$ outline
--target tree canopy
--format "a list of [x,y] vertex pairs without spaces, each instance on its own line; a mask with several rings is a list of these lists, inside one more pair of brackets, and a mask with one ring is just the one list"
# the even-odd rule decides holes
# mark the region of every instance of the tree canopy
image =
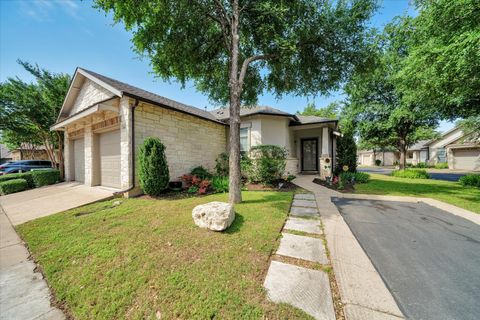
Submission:
[[432,138],[433,130],[438,123],[438,114],[432,110],[424,107],[421,103],[406,102],[403,98],[396,75],[409,51],[413,29],[411,18],[400,18],[386,26],[383,33],[378,35],[376,43],[372,46],[373,56],[371,68],[366,72],[357,73],[347,85],[346,90],[349,98],[345,109],[356,123],[360,139],[364,144],[385,148],[389,146],[394,146],[401,152],[401,167],[405,166],[405,156],[406,148],[420,140]]
[[316,116],[324,118],[333,119],[337,119],[339,115],[341,108],[341,106],[339,102],[332,102],[325,107],[321,108],[317,108],[315,104],[314,103],[310,103],[305,107],[303,111],[299,111],[296,113],[300,115],[311,116]]
[[50,127],[54,124],[56,120],[69,86],[70,78],[69,74],[56,74],[24,61],[17,61],[30,73],[36,78],[36,83],[27,83],[18,78],[10,78],[0,84],[0,130],[2,133],[2,140],[11,148],[19,147],[22,143],[27,143],[31,145],[44,145],[52,163],[62,162],[61,149],[57,158],[55,155],[55,148],[61,148],[63,144],[63,138],[60,132],[51,132]]
[[259,95],[268,90],[278,96],[289,94],[303,95],[325,93],[337,88],[348,79],[352,71],[362,66],[365,61],[365,44],[368,40],[367,23],[376,6],[376,0],[353,0],[347,1],[325,0],[291,0],[287,1],[267,0],[213,0],[209,1],[171,0],[144,1],[130,0],[96,0],[96,7],[112,13],[115,22],[123,22],[127,30],[132,31],[134,48],[139,54],[148,58],[155,74],[164,79],[174,78],[184,85],[189,80],[193,81],[197,89],[207,94],[211,100],[222,104],[229,103],[230,112],[229,162],[230,202],[241,202],[240,181],[240,107],[242,103],[249,105],[255,104]]

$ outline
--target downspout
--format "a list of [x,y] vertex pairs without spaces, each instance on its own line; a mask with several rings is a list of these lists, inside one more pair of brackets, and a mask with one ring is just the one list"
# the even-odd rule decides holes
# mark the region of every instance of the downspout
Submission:
[[135,103],[132,107],[131,124],[131,131],[132,129],[131,137],[132,141],[131,146],[131,155],[132,167],[131,171],[132,177],[132,185],[127,189],[120,191],[114,193],[115,196],[122,195],[134,189],[135,187],[135,134],[135,110],[139,103],[139,99],[135,99]]

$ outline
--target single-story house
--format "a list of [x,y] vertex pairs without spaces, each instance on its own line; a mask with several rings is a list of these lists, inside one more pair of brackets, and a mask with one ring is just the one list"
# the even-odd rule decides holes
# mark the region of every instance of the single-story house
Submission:
[[4,163],[8,161],[12,160],[12,155],[9,149],[4,144],[0,144],[0,164]]
[[[227,151],[229,109],[220,109],[209,111],[186,105],[85,69],[77,67],[56,123],[52,126],[52,130],[63,130],[65,134],[64,158],[65,162],[65,176],[67,181],[75,180],[90,186],[102,185],[124,191],[128,196],[142,192],[139,188],[135,156],[139,147],[147,137],[159,137],[165,145],[171,180],[176,180],[196,166],[203,166],[213,171],[216,159],[220,153]],[[260,144],[273,144],[285,147],[288,152],[287,171],[293,175],[302,172],[317,173],[323,176],[329,175],[334,161],[337,120],[294,115],[269,107],[253,107],[241,109],[241,150],[247,153],[252,146]]]
[[[480,141],[471,141],[463,132],[461,128],[457,127],[447,131],[438,138],[433,140],[422,140],[407,149],[406,162],[415,165],[419,163],[427,163],[433,165],[440,163],[448,163],[449,169],[468,170],[476,171],[480,169]],[[375,159],[381,160],[383,165],[390,166],[399,161],[400,156],[398,151],[378,151],[374,152],[371,150],[362,150],[357,153],[358,157],[358,164],[368,166],[375,165]]]
[[20,147],[15,149],[11,150],[11,156],[12,160],[16,161],[17,160],[50,160],[46,149],[45,146],[31,146],[27,144],[22,144]]

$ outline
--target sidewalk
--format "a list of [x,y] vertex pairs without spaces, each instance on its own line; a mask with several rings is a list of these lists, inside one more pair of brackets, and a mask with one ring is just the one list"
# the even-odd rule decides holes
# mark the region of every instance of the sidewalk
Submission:
[[404,317],[397,304],[378,273],[343,219],[335,206],[331,201],[331,197],[342,197],[342,194],[319,185],[312,182],[312,176],[304,176],[300,175],[292,182],[299,186],[314,193],[323,224],[329,252],[344,308],[346,320],[368,319],[377,320],[394,320],[403,319]]
[[16,233],[8,217],[0,205],[0,319],[11,320],[22,320],[65,319],[64,314],[57,308],[50,305],[50,293],[46,282],[43,278],[41,273],[35,272],[36,265],[32,261],[28,259],[29,253]]

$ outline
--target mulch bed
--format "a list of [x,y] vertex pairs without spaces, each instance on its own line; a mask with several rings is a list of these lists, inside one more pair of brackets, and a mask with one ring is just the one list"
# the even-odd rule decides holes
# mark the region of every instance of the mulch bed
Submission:
[[315,183],[325,187],[329,189],[337,191],[343,193],[351,193],[355,192],[355,189],[353,185],[351,184],[346,184],[344,185],[344,189],[338,189],[338,184],[331,184],[333,185],[328,184],[325,180],[322,180],[318,178],[316,178],[312,181]]
[[[299,188],[298,187],[298,186],[290,182],[282,181],[284,180],[280,180],[276,182],[271,186],[270,185],[256,184],[245,184],[245,188],[249,191],[274,191],[287,192],[294,191]],[[280,189],[279,186],[279,182],[283,183],[282,187]]]

